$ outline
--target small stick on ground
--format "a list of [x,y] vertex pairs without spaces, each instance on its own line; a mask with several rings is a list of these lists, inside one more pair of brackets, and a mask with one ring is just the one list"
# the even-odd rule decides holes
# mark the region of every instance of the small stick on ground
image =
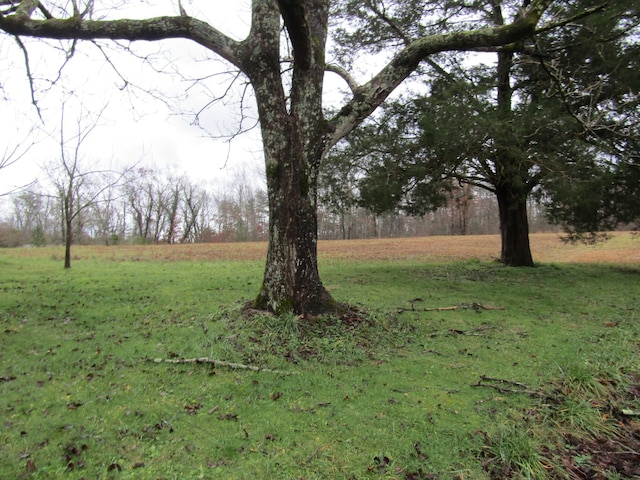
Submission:
[[201,357],[197,358],[192,358],[170,359],[157,358],[153,359],[154,363],[186,364],[207,364],[216,367],[224,367],[232,369],[240,369],[261,372],[291,375],[299,374],[299,372],[275,370],[249,365],[218,360],[206,357]]
[[488,305],[483,305],[478,303],[462,304],[453,306],[443,307],[435,307],[415,308],[412,301],[410,308],[398,307],[398,313],[410,311],[416,312],[417,311],[433,312],[436,311],[453,311],[461,309],[472,309],[476,311],[485,310],[505,310],[505,307]]
[[427,336],[430,338],[435,337],[439,335],[455,335],[478,336],[484,336],[482,332],[494,329],[496,327],[489,325],[483,325],[467,331],[458,329],[453,329],[451,328],[443,331],[437,332],[433,332]]
[[421,310],[423,311],[452,311],[457,310],[461,307],[457,306],[452,306],[448,307],[426,307]]
[[[539,390],[535,390],[523,383],[499,378],[490,377],[485,375],[481,375],[479,382],[470,386],[475,387],[487,387],[492,388],[501,393],[509,393],[524,394],[536,398],[540,398],[554,400],[558,400],[549,394]],[[492,383],[481,383],[483,382],[494,382]]]

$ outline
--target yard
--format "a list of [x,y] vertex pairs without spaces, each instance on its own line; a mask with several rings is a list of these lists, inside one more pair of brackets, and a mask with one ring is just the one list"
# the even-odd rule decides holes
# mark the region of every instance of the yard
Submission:
[[535,269],[510,269],[495,262],[501,244],[497,236],[447,237],[320,242],[320,273],[331,295],[351,308],[337,318],[271,317],[243,307],[259,290],[266,248],[264,243],[144,246],[74,247],[72,269],[62,270],[62,248],[4,249],[0,258],[0,478],[237,479],[273,478],[338,479],[638,478],[640,472],[640,240],[621,232],[597,247],[565,245],[555,234],[531,235]]

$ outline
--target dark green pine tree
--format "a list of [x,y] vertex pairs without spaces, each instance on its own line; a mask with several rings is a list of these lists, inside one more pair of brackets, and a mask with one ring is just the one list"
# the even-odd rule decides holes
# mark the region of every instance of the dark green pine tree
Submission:
[[[607,3],[607,8],[600,14],[576,20],[570,27],[562,31],[563,35],[549,36],[543,48],[559,52],[554,61],[544,64],[556,87],[556,95],[561,97],[566,110],[580,126],[583,153],[567,162],[560,174],[545,177],[541,191],[550,220],[563,225],[571,240],[597,240],[600,232],[613,229],[622,224],[640,224],[640,151],[640,34],[640,3],[619,0]],[[590,2],[596,8],[599,2]],[[585,2],[579,2],[582,9]]]
[[[501,261],[511,266],[532,266],[533,262],[529,242],[527,199],[534,192],[546,191],[550,214],[559,222],[569,226],[594,208],[588,206],[592,200],[569,188],[573,181],[576,189],[587,188],[588,181],[604,182],[604,191],[618,192],[616,199],[628,203],[634,161],[630,139],[636,137],[637,91],[631,57],[636,47],[637,13],[620,1],[604,5],[596,4],[575,6],[570,3],[559,4],[552,13],[556,26],[540,34],[535,41],[511,45],[493,50],[494,63],[463,69],[460,58],[451,57],[429,62],[422,76],[429,92],[386,108],[379,118],[351,135],[336,156],[350,155],[364,160],[360,192],[360,203],[376,212],[398,208],[417,215],[436,207],[453,179],[492,191],[498,201],[502,242]],[[507,15],[518,15],[517,2],[486,2],[483,10],[487,23],[504,25]],[[381,14],[383,24],[395,26],[400,32],[401,18],[397,21]],[[607,157],[612,175],[602,171],[601,159]],[[610,194],[603,202],[615,202]]]

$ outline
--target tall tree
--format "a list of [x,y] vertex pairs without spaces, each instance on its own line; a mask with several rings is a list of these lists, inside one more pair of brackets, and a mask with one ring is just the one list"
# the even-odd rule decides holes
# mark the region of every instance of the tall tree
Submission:
[[13,195],[13,223],[15,227],[23,232],[30,243],[37,246],[43,246],[46,242],[46,235],[50,233],[53,214],[52,199],[48,196],[43,194],[34,183],[27,189]]
[[[532,266],[533,262],[529,243],[527,205],[529,194],[543,185],[549,192],[553,186],[555,194],[547,199],[565,207],[553,210],[557,219],[566,224],[579,218],[570,214],[571,205],[586,215],[594,199],[565,194],[571,190],[566,184],[579,172],[587,185],[594,174],[601,181],[615,178],[586,165],[603,158],[602,149],[624,164],[633,149],[631,138],[637,138],[638,102],[637,49],[638,7],[614,0],[606,5],[594,2],[568,2],[551,10],[555,16],[569,19],[559,28],[543,32],[532,41],[519,43],[496,49],[494,65],[462,69],[458,59],[448,59],[448,69],[432,61],[427,94],[387,109],[384,116],[350,139],[351,143],[340,154],[360,155],[366,150],[369,164],[367,176],[361,182],[361,199],[366,206],[380,210],[400,207],[411,213],[421,214],[438,205],[449,186],[445,179],[453,178],[491,191],[497,198],[502,242],[501,261],[512,266]],[[489,1],[478,5],[488,22],[503,26],[508,13],[518,16],[517,1]],[[392,17],[392,12],[377,11],[379,26],[403,40],[404,17]],[[624,176],[617,175],[618,186]]]
[[[600,231],[614,229],[619,223],[640,225],[640,204],[637,200],[640,194],[640,71],[640,3],[620,0],[612,0],[603,14],[575,22],[565,35],[541,38],[542,48],[560,52],[556,58],[543,64],[565,106],[566,112],[572,116],[581,128],[583,143],[580,147],[583,161],[570,161],[561,175],[548,176],[543,183],[543,197],[548,207],[547,212],[551,220],[564,226],[571,240],[597,240]],[[570,48],[559,49],[558,45],[569,43]]]
[[154,41],[173,38],[188,39],[215,53],[242,72],[252,86],[259,115],[266,171],[269,208],[269,243],[263,283],[255,303],[257,307],[279,312],[290,311],[302,314],[336,310],[336,303],[321,282],[317,266],[317,226],[316,201],[318,172],[323,157],[331,147],[363,121],[429,56],[448,50],[466,50],[510,44],[534,35],[540,19],[553,0],[533,0],[515,21],[501,26],[420,36],[403,46],[398,47],[389,62],[366,83],[359,86],[344,68],[331,67],[349,81],[353,94],[342,108],[328,118],[324,114],[322,106],[323,81],[327,68],[326,51],[331,0],[252,0],[250,33],[242,40],[236,40],[224,34],[206,22],[188,14],[180,4],[180,15],[137,19],[96,19],[94,12],[102,12],[98,1],[85,0],[83,9],[75,2],[51,2],[32,0],[4,0],[0,14],[0,29],[17,38],[28,36],[53,39]]
[[202,233],[203,229],[207,227],[204,223],[206,213],[210,199],[208,194],[202,187],[191,182],[186,179],[183,183],[181,192],[182,198],[181,206],[182,230],[180,241],[181,243],[198,241]]

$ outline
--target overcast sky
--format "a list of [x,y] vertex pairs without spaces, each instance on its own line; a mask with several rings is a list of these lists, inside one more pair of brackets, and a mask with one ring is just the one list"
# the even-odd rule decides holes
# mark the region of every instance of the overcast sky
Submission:
[[[230,142],[223,138],[212,138],[203,129],[191,124],[190,112],[198,111],[215,95],[220,95],[228,88],[230,76],[222,76],[208,82],[208,91],[179,82],[177,76],[157,73],[148,65],[127,53],[108,48],[109,42],[101,43],[119,72],[136,86],[121,90],[124,83],[95,46],[84,41],[62,72],[62,80],[52,88],[47,81],[55,78],[63,61],[59,43],[25,39],[34,76],[37,80],[36,99],[42,115],[40,120],[31,100],[23,54],[12,37],[2,36],[0,40],[0,62],[9,66],[0,72],[0,93],[2,97],[0,121],[0,155],[15,148],[17,143],[27,144],[36,142],[18,162],[0,171],[0,194],[42,176],[39,166],[60,156],[59,136],[62,102],[67,102],[65,127],[67,137],[73,135],[80,111],[95,113],[105,108],[99,122],[82,152],[83,161],[90,165],[98,164],[116,169],[139,162],[144,166],[156,166],[178,174],[185,173],[202,182],[219,183],[239,168],[258,177],[263,168],[259,131],[256,129]],[[140,54],[151,55],[157,68],[177,69],[182,76],[202,76],[224,71],[229,67],[194,42],[177,40],[153,43],[137,42],[131,46]],[[217,1],[184,2],[185,9],[235,38],[242,38],[249,29],[249,2],[244,0]],[[237,126],[238,112],[237,96],[231,96],[228,100],[215,105],[202,115],[200,124],[210,133],[220,135],[231,134]],[[147,17],[177,13],[177,2],[164,0],[144,6],[135,1],[135,10],[115,12],[120,17]],[[144,92],[145,88],[170,97],[170,106]],[[209,6],[210,12],[197,11],[198,5]],[[88,116],[84,122],[95,121],[95,117]],[[243,86],[238,84],[235,93]]]

